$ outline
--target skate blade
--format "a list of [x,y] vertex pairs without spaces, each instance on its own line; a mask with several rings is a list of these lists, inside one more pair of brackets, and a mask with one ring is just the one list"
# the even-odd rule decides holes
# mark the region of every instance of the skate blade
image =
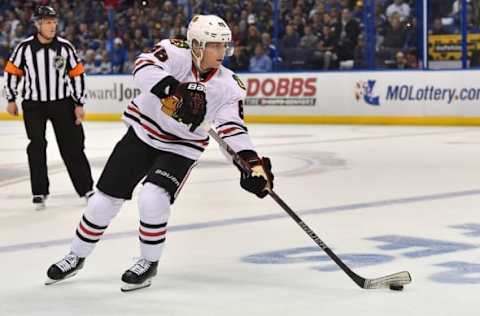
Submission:
[[148,287],[151,285],[151,280],[149,279],[144,282],[140,284],[132,284],[123,282],[121,289],[122,292],[128,292],[137,290]]
[[76,275],[78,273],[76,272],[75,272],[71,274],[62,279],[56,280],[48,278],[47,279],[44,283],[45,285],[49,285],[57,283],[63,281],[72,277]]
[[36,211],[40,211],[45,209],[46,207],[47,206],[43,203],[36,205],[35,208]]

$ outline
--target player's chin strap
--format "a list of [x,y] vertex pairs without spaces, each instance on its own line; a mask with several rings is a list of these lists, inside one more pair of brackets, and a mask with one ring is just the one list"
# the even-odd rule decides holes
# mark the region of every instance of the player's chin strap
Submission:
[[192,54],[193,64],[194,62],[194,68],[195,66],[198,72],[198,73],[202,73],[202,70],[200,66],[202,58],[203,58],[204,48],[198,48],[199,56],[196,55],[194,50],[193,49],[191,50]]
[[[404,271],[381,277],[373,279],[367,279],[360,276],[351,270],[309,227],[273,190],[274,189],[267,188],[268,193],[277,204],[303,229],[310,237],[335,263],[360,287],[364,289],[387,288],[394,286],[402,286],[411,283],[411,277],[408,271]],[[251,171],[248,163],[243,160],[212,128],[208,129],[208,133],[219,145],[223,149],[231,156],[235,163],[246,171]],[[207,129],[208,121],[201,125],[203,128]]]

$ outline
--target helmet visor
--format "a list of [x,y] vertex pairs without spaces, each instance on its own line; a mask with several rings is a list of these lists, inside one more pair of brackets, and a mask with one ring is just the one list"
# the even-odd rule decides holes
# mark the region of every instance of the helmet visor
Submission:
[[233,55],[234,51],[234,43],[232,42],[207,42],[204,49],[223,50],[224,54],[224,55],[229,57]]
[[232,56],[233,56],[234,52],[234,42],[226,42],[225,45],[225,55],[229,57]]

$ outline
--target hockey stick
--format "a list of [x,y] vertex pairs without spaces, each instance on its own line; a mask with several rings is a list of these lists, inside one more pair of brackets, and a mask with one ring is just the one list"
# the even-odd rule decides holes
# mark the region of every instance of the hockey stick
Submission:
[[[315,233],[308,225],[304,223],[300,217],[272,190],[269,190],[268,194],[311,238],[350,278],[360,287],[364,289],[371,289],[395,287],[401,287],[411,282],[411,277],[408,271],[404,271],[381,277],[372,279],[367,279],[360,276],[351,270]],[[248,172],[250,168],[242,158],[212,129],[208,129],[208,133],[233,159],[242,169]]]

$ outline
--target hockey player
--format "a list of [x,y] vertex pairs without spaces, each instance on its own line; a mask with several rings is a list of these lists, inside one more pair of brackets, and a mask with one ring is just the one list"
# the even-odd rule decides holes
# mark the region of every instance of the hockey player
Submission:
[[133,72],[135,84],[141,89],[141,94],[132,100],[123,115],[123,119],[129,127],[126,133],[113,150],[97,184],[97,192],[92,196],[76,230],[69,254],[48,269],[46,284],[51,284],[73,276],[82,268],[86,257],[90,254],[112,220],[118,213],[124,201],[130,199],[135,186],[144,178],[138,198],[139,218],[140,259],[122,275],[122,291],[130,291],[149,286],[157,271],[157,267],[164,245],[171,204],[175,201],[190,172],[209,142],[208,134],[200,125],[205,122],[211,122],[222,137],[251,167],[251,172],[241,174],[240,183],[242,188],[262,198],[267,195],[267,190],[273,187],[273,176],[269,159],[258,157],[243,121],[243,100],[245,96],[245,86],[233,72],[221,65],[225,55],[232,56],[231,32],[225,21],[215,15],[196,15],[188,26],[187,41],[173,39],[160,41],[151,52],[142,54],[137,58]]

